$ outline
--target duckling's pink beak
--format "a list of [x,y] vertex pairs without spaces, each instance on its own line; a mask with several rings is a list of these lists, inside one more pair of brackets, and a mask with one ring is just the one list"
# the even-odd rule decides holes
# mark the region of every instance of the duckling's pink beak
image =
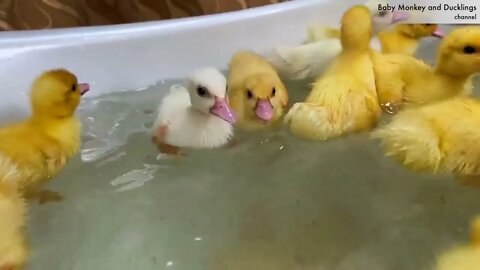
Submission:
[[215,102],[214,106],[210,109],[210,113],[224,120],[232,125],[236,124],[236,117],[235,113],[229,105],[227,100],[228,99],[215,97]]
[[269,99],[260,99],[257,104],[255,109],[256,115],[259,119],[266,121],[268,121],[272,119],[274,114],[273,106],[271,104]]
[[433,37],[441,38],[445,37],[445,33],[440,29],[438,27],[437,30],[435,30],[432,34]]
[[393,11],[392,14],[392,24],[398,23],[409,19],[410,15],[408,12],[397,11]]
[[89,84],[85,83],[80,83],[79,85],[78,83],[79,90],[81,95],[83,95],[89,91],[90,89],[90,88]]

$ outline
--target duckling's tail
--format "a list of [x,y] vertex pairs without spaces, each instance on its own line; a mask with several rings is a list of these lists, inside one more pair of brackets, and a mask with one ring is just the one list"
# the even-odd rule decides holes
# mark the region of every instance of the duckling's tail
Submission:
[[359,50],[364,50],[369,48],[370,43],[372,36],[372,20],[370,12],[365,6],[356,5],[347,10],[344,14],[341,21],[341,43],[344,51]]
[[0,269],[21,269],[25,264],[27,256],[27,251],[24,231],[26,211],[26,206],[24,200],[20,195],[18,191],[18,185],[19,177],[16,166],[6,157],[0,155]]
[[416,171],[426,171],[436,173],[440,168],[442,157],[441,149],[439,147],[440,139],[436,130],[412,111],[406,111],[399,114],[388,124],[371,133],[372,138],[380,139],[386,156],[392,156],[405,166]]
[[[376,99],[367,95],[363,92],[347,91],[339,91],[335,93],[328,93],[333,91],[317,91],[314,89],[324,89],[316,85],[312,91],[311,95],[319,94],[319,96],[310,96],[306,102],[300,102],[293,105],[285,116],[284,121],[292,133],[302,138],[321,141],[341,136],[350,133],[368,130],[375,126],[380,115],[380,109]],[[326,84],[332,84],[339,87],[337,89],[348,89],[343,83],[348,83],[348,78],[342,81],[326,82]]]
[[349,123],[341,123],[337,121],[331,121],[329,109],[324,106],[313,103],[298,102],[293,105],[285,116],[284,118],[284,122],[289,128],[292,133],[301,138],[312,140],[328,140],[326,139],[337,137],[353,128]]

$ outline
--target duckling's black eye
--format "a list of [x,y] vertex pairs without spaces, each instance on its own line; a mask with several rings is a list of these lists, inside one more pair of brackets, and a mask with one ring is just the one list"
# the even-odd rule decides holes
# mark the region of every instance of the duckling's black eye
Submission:
[[197,86],[197,93],[200,97],[204,97],[208,96],[208,91],[205,87],[201,86]]
[[386,11],[381,11],[377,14],[381,17],[383,17],[387,15],[389,13]]
[[477,52],[476,48],[475,48],[472,46],[467,46],[463,48],[463,52],[466,54],[473,54]]
[[275,86],[272,90],[272,96],[275,96],[276,92]]
[[251,91],[249,89],[247,92],[247,98],[249,99],[253,98],[253,95]]
[[77,85],[75,84],[74,83],[71,87],[71,91],[73,92],[76,91]]
[[431,26],[433,24],[423,24],[426,26]]

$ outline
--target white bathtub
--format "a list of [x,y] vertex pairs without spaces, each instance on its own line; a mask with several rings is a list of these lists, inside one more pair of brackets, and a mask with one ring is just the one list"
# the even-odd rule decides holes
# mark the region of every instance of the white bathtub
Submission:
[[294,44],[300,42],[305,36],[305,28],[307,24],[315,22],[337,25],[342,12],[351,4],[364,2],[361,0],[297,0],[279,4],[222,14],[174,20],[110,26],[60,29],[37,31],[4,32],[0,34],[0,82],[1,80],[0,123],[17,119],[28,111],[28,99],[27,95],[30,83],[42,70],[63,67],[75,72],[81,81],[90,83],[93,91],[89,92],[89,96],[130,89],[140,89],[160,80],[168,78],[181,78],[194,68],[204,65],[212,65],[225,69],[229,59],[234,52],[240,49],[251,49],[262,52],[277,44]]
[[[144,122],[139,121],[139,131],[131,132],[125,136],[106,132],[101,136],[113,150],[103,164],[73,160],[51,187],[66,196],[64,203],[38,207],[33,205],[29,217],[29,239],[32,244],[31,264],[28,269],[130,269],[193,269],[204,258],[238,239],[244,210],[264,206],[267,213],[272,215],[273,235],[289,248],[306,251],[302,258],[316,258],[308,263],[322,262],[322,269],[409,269],[429,263],[437,252],[466,235],[466,220],[478,211],[478,193],[456,185],[452,179],[433,181],[425,175],[414,175],[381,156],[373,142],[360,135],[324,144],[286,140],[286,152],[278,152],[280,139],[274,136],[271,144],[256,143],[240,150],[240,159],[246,166],[221,175],[234,176],[244,173],[240,179],[223,179],[219,176],[206,178],[215,168],[209,158],[193,158],[200,163],[190,172],[181,175],[172,182],[173,173],[187,172],[187,166],[174,166],[174,170],[168,170],[169,161],[155,159],[156,150],[152,147],[144,131]],[[141,89],[163,79],[180,78],[199,66],[212,65],[225,69],[232,54],[239,49],[252,49],[262,53],[278,44],[296,44],[304,39],[306,26],[311,23],[324,23],[336,26],[346,7],[364,0],[297,0],[281,4],[224,14],[167,21],[101,27],[0,33],[0,123],[15,120],[28,112],[28,88],[34,78],[43,70],[64,67],[76,73],[80,80],[91,84],[90,97],[117,91]],[[119,185],[152,180],[151,168],[163,169],[147,187],[125,193],[116,191]],[[234,154],[224,151],[211,156],[213,160],[230,162]],[[256,175],[252,169],[255,164],[268,164]],[[239,250],[248,250],[249,246],[240,241]],[[255,155],[249,154],[254,146],[259,150]],[[274,241],[271,254],[277,255]],[[425,47],[429,53],[433,53],[432,47]],[[274,162],[265,163],[275,155]]]

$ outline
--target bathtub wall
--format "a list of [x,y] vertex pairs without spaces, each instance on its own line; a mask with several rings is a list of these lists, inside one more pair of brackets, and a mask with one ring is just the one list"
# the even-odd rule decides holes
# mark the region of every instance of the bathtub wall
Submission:
[[353,0],[295,0],[273,5],[216,15],[122,25],[36,31],[0,32],[0,78],[2,87],[0,103],[0,122],[17,119],[28,112],[28,89],[32,80],[43,70],[60,67],[66,68],[77,74],[80,80],[91,83],[90,96],[131,89],[140,89],[165,78],[181,78],[195,68],[205,65],[211,65],[224,69],[233,53],[240,49],[252,49],[262,53],[276,45],[298,44],[304,39],[306,26],[311,23],[323,23],[333,25],[338,25],[339,18],[348,6],[363,1]]

